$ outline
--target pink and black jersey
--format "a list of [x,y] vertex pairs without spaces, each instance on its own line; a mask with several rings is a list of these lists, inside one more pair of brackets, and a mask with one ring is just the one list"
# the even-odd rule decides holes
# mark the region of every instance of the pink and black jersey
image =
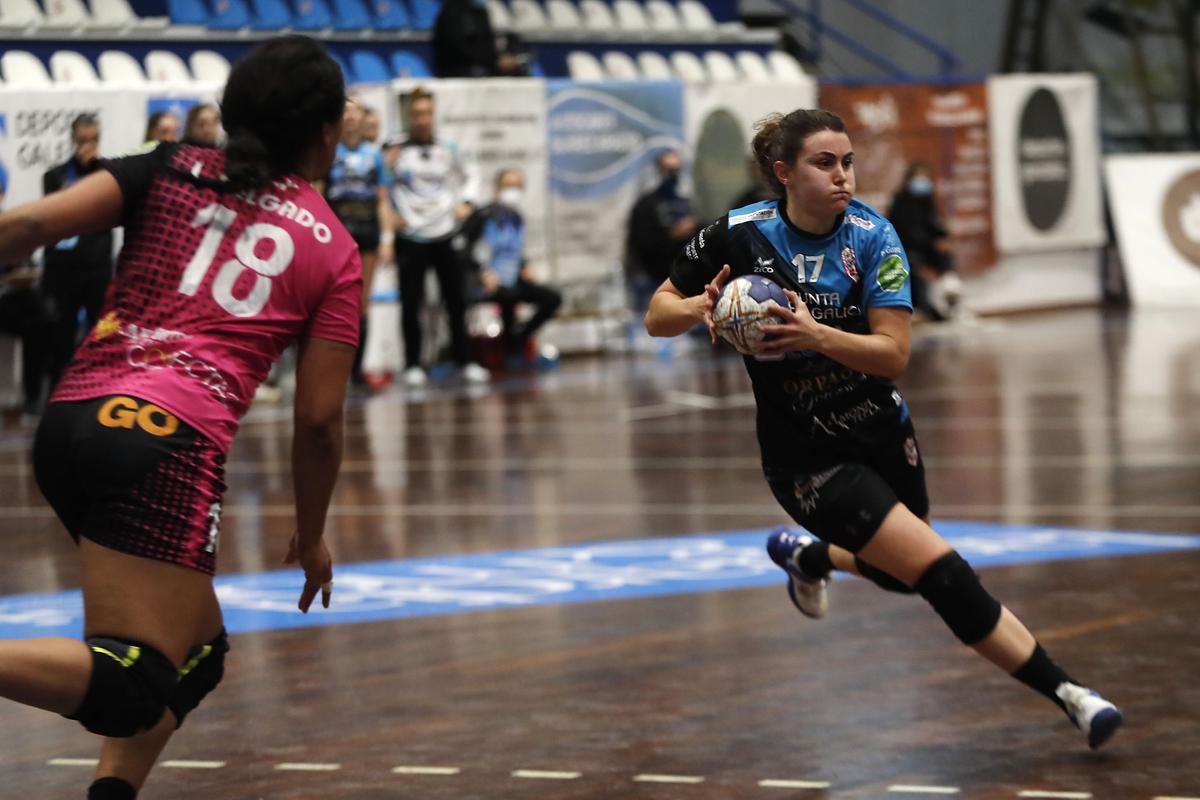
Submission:
[[88,335],[52,396],[52,402],[86,400],[110,394],[127,394],[147,399],[178,415],[226,451],[256,390],[284,349],[305,335],[358,345],[362,275],[357,247],[320,194],[299,176],[284,176],[255,190],[235,193],[221,187],[226,155],[220,149],[166,144],[149,153],[104,162],[121,187],[125,209],[125,242],[101,320]]

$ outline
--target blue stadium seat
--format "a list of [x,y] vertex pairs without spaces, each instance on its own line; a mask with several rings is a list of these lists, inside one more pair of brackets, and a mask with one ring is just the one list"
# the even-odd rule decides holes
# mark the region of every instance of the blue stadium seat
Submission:
[[356,50],[351,54],[350,65],[358,82],[389,82],[393,77],[390,70],[382,58],[373,52],[364,50]]
[[231,30],[246,27],[251,24],[251,16],[243,0],[213,0],[212,13],[207,21],[208,27],[220,30]]
[[295,12],[293,18],[293,27],[302,31],[314,31],[334,28],[334,20],[329,8],[323,0],[295,0]]
[[337,52],[331,49],[327,51],[329,55],[339,66],[342,71],[344,82],[348,85],[357,81],[356,77],[343,56]]
[[432,77],[432,73],[424,60],[418,55],[410,51],[399,50],[392,53],[391,62],[395,77],[420,78]]
[[374,17],[374,27],[379,30],[402,30],[410,27],[410,17],[406,7],[401,0],[370,0],[371,10]]
[[205,3],[198,0],[168,0],[167,5],[168,16],[173,24],[182,25],[196,25],[207,26],[210,21],[210,13]]
[[428,31],[433,29],[440,7],[440,0],[409,0],[411,15],[412,28],[421,31]]
[[254,16],[250,26],[257,30],[277,30],[292,26],[292,14],[284,0],[251,0],[254,11]]
[[338,30],[352,30],[372,28],[370,16],[362,0],[333,0],[334,28]]
[[530,65],[529,72],[531,77],[545,78],[546,74],[541,64],[534,60]]

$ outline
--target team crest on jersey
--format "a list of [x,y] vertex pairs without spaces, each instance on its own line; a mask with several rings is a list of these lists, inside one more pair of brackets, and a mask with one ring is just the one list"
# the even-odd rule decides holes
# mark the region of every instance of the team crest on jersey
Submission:
[[913,467],[917,466],[919,459],[919,452],[915,438],[910,436],[904,441],[904,450],[907,461]]
[[845,217],[847,221],[865,230],[869,231],[875,229],[875,223],[868,219],[851,214],[849,214]]
[[852,247],[848,245],[841,250],[841,260],[843,269],[847,276],[853,281],[857,281],[859,277],[856,262],[856,256]]

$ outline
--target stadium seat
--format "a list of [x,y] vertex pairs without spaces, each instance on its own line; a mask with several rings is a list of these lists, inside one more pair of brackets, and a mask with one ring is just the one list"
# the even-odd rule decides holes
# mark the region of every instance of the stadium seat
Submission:
[[590,32],[605,35],[613,33],[617,28],[617,24],[609,5],[602,0],[581,0],[580,9],[584,30]]
[[806,76],[802,68],[795,58],[783,51],[773,51],[767,54],[767,62],[776,80],[793,81],[803,80]]
[[331,30],[334,26],[334,18],[324,0],[295,0],[292,21],[292,25],[296,30],[308,32],[312,31]]
[[772,74],[763,57],[757,52],[747,50],[738,52],[735,56],[736,64],[746,79],[753,81],[772,81]]
[[127,0],[91,0],[90,4],[92,17],[91,26],[96,29],[161,28],[167,27],[171,20],[167,17],[140,17],[134,13]]
[[544,69],[538,61],[532,61],[529,66],[529,73],[530,77],[545,78],[546,74]]
[[567,65],[570,78],[576,81],[601,81],[606,80],[607,76],[599,60],[591,53],[584,51],[570,51],[567,56]]
[[582,32],[584,25],[578,7],[569,0],[546,0],[546,14],[549,28],[557,32],[574,34]]
[[511,15],[507,6],[502,0],[487,0],[487,6],[490,24],[495,32],[506,32],[512,29],[512,24]]
[[654,50],[647,50],[640,53],[637,58],[639,70],[646,80],[673,80],[676,76],[670,64],[662,53]]
[[43,88],[52,86],[51,77],[44,64],[34,54],[21,50],[6,50],[0,57],[0,72],[6,85],[24,88]]
[[143,84],[147,81],[141,66],[130,54],[124,51],[109,50],[101,53],[97,61],[98,71],[103,83]]
[[705,67],[712,81],[719,82],[735,82],[741,79],[741,74],[732,58],[726,52],[711,50],[704,54],[703,58]]
[[34,0],[0,0],[0,28],[17,29],[22,29],[41,26],[44,22],[44,16],[40,8]]
[[414,52],[406,50],[396,50],[391,57],[391,61],[394,77],[407,78],[427,78],[432,77],[432,72],[423,58]]
[[204,4],[195,0],[167,0],[168,15],[172,24],[191,26],[208,26],[210,15]]
[[429,31],[433,29],[438,14],[440,10],[440,0],[409,0],[410,16],[410,22],[412,29],[420,31]]
[[156,83],[188,83],[192,81],[192,76],[182,58],[174,52],[165,50],[153,50],[146,54],[144,62],[146,75],[149,81]]
[[388,82],[394,77],[389,68],[382,58],[373,52],[365,50],[356,50],[351,54],[349,65],[357,81],[366,83],[377,82]]
[[333,26],[335,30],[343,31],[356,30],[368,30],[372,27],[370,15],[363,0],[332,0],[331,4],[332,8]]
[[618,51],[607,51],[602,58],[602,63],[605,71],[612,80],[640,80],[642,76],[636,63],[631,56],[624,52]]
[[327,51],[329,55],[339,66],[342,72],[344,81],[348,85],[357,82],[357,77],[343,56],[337,51],[331,49]]
[[410,16],[406,7],[401,0],[370,0],[370,9],[373,19],[372,25],[375,29],[389,31],[406,29],[410,27]]
[[683,31],[683,23],[675,6],[666,0],[647,0],[645,7],[650,29],[655,33],[666,34],[677,34]]
[[94,67],[88,59],[80,53],[72,51],[57,51],[50,58],[50,72],[55,84],[83,87],[99,86],[100,81]]
[[540,4],[534,0],[511,0],[510,7],[512,30],[524,34],[539,34],[548,30],[550,25],[545,13]]
[[698,0],[679,0],[678,9],[684,30],[695,33],[704,33],[715,34],[717,29],[716,24],[707,7]]
[[251,14],[242,0],[213,0],[212,13],[207,20],[208,27],[219,30],[234,30],[249,27],[251,23]]
[[229,62],[222,54],[209,50],[197,50],[189,57],[189,64],[193,77],[198,81],[210,81],[223,83],[227,80],[231,67]]
[[80,0],[44,0],[44,18],[43,27],[51,29],[74,29],[89,26],[92,16]]
[[287,6],[285,0],[250,0],[253,11],[250,20],[250,25],[254,30],[275,31],[293,26],[293,22],[291,9]]
[[700,83],[709,81],[709,76],[703,63],[699,57],[693,53],[687,51],[679,50],[671,53],[670,59],[672,67],[680,79],[686,82],[696,82]]
[[617,28],[624,33],[646,34],[651,29],[643,6],[636,0],[615,0],[613,7]]

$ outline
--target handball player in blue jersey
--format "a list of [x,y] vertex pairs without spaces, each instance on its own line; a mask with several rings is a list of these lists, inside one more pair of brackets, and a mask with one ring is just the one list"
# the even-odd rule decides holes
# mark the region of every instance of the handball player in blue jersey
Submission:
[[647,331],[654,336],[678,336],[700,322],[715,331],[710,313],[730,277],[763,276],[783,286],[793,308],[771,307],[776,324],[766,325],[757,354],[744,357],[757,403],[757,430],[765,476],[775,497],[792,518],[818,538],[778,529],[767,540],[769,556],[788,573],[788,594],[801,613],[818,618],[827,612],[827,580],[834,569],[863,576],[889,591],[921,594],[961,642],[1059,706],[1085,735],[1092,749],[1101,746],[1123,722],[1119,709],[1070,677],[1045,651],[1024,625],[985,590],[971,566],[930,527],[923,463],[907,405],[894,382],[905,370],[910,351],[912,305],[908,259],[891,224],[871,207],[855,199],[854,152],[843,121],[824,110],[799,110],[762,120],[753,144],[755,160],[777,198],[734,209],[697,233],[671,265],[669,277],[656,291],[646,316]]

